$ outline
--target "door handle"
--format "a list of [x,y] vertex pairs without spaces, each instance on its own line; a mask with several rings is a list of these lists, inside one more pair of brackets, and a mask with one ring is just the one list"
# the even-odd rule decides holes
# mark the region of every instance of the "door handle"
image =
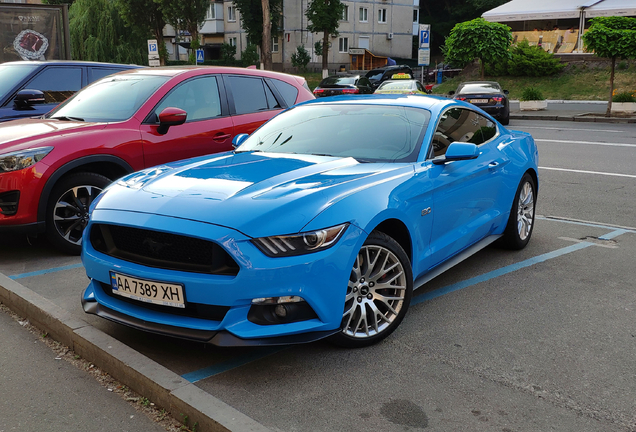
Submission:
[[489,163],[488,167],[490,171],[497,169],[499,166],[500,165],[499,162],[495,161],[494,161],[490,163]]
[[227,140],[229,137],[230,139],[231,134],[223,133],[217,133],[217,134],[213,136],[213,140],[219,142],[221,142]]

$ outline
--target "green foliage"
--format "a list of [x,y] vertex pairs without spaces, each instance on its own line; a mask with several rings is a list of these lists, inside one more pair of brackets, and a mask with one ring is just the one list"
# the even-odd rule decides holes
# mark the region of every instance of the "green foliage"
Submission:
[[617,93],[613,96],[612,101],[615,102],[636,102],[636,91],[628,92],[630,91],[625,91],[623,92]]
[[322,55],[323,48],[322,47],[322,40],[315,42],[314,47],[314,48],[316,55]]
[[311,59],[310,55],[303,45],[297,46],[297,51],[291,55],[291,62],[293,66],[298,68],[302,71],[306,71],[307,66]]
[[147,64],[147,34],[139,32],[136,28],[128,26],[120,16],[117,4],[114,0],[76,0],[69,9],[69,22],[71,41],[71,54],[73,59],[122,63]]
[[199,27],[204,23],[208,7],[210,6],[209,0],[192,0],[184,1],[162,0],[154,0],[159,4],[164,16],[166,22],[171,24],[176,29],[189,31],[191,37],[192,49],[199,48],[198,31]]
[[160,4],[152,0],[116,0],[117,7],[122,18],[130,27],[135,28],[141,34],[146,34],[148,38],[155,38],[158,42],[159,54],[165,63],[168,54],[163,41],[163,29],[166,23]]
[[482,18],[478,18],[473,20],[457,24],[451,31],[444,45],[443,50],[446,62],[460,67],[464,67],[476,59],[480,60],[482,67],[482,78],[485,64],[505,61],[508,57],[508,51],[512,38],[510,28],[504,24],[489,22]]
[[525,89],[524,87],[520,100],[523,101],[528,101],[543,100],[545,99],[542,93],[538,88],[534,87],[526,87]]
[[256,45],[250,43],[246,48],[241,54],[241,61],[244,67],[254,65],[258,65],[259,61],[259,57]]
[[530,46],[527,40],[523,40],[516,45],[510,48],[510,56],[508,60],[500,61],[493,65],[487,65],[487,72],[489,75],[502,76],[506,75],[517,76],[550,76],[559,73],[565,66],[552,54],[545,51],[541,48],[536,46]]
[[[234,4],[241,15],[241,26],[247,32],[250,42],[259,46],[262,44],[263,28],[263,21],[262,4],[261,0],[234,0]],[[274,35],[278,34],[282,31],[281,26],[283,14],[282,5],[282,0],[269,0],[271,24],[271,29],[270,34]]]
[[221,60],[225,63],[229,65],[235,63],[236,61],[235,57],[236,53],[236,46],[231,45],[226,43],[224,43],[221,47]]
[[631,59],[636,58],[636,18],[624,17],[598,17],[592,19],[589,29],[583,36],[583,40],[588,50],[593,50],[597,56],[607,58],[614,58]]

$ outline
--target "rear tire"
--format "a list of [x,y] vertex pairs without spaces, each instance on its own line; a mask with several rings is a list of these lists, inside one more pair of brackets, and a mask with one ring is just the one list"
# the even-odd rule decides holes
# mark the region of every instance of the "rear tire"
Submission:
[[90,205],[103,189],[111,183],[110,178],[94,173],[80,172],[62,178],[54,187],[49,197],[46,218],[46,234],[49,241],[57,248],[69,254],[80,255],[83,231],[88,222],[88,210]]
[[387,337],[399,326],[407,311],[412,297],[413,281],[411,265],[407,255],[399,244],[392,238],[383,233],[374,231],[369,236],[360,250],[352,269],[346,293],[341,331],[330,337],[330,341],[337,345],[350,348],[365,347],[376,343]]
[[533,231],[535,216],[536,188],[535,182],[530,174],[525,173],[521,180],[514,198],[508,222],[503,236],[500,240],[500,244],[506,248],[514,250],[519,250],[524,248],[529,241]]

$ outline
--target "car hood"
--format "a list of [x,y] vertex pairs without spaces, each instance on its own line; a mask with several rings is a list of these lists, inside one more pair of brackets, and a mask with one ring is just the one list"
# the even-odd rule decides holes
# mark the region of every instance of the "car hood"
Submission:
[[[199,221],[232,228],[252,237],[299,232],[317,215],[343,198],[396,175],[412,175],[413,169],[410,164],[370,163],[359,163],[354,159],[304,155],[242,152],[222,154],[213,158],[200,158],[187,165],[174,164],[170,167],[162,166],[131,175],[112,186],[100,199],[97,209],[121,210],[148,213]],[[342,222],[349,221],[343,216]]]
[[21,119],[7,122],[0,124],[0,152],[16,151],[27,148],[33,147],[32,142],[38,140],[42,140],[46,146],[48,139],[78,131],[85,132],[88,128],[103,127],[103,124],[86,122],[64,121],[48,119]]

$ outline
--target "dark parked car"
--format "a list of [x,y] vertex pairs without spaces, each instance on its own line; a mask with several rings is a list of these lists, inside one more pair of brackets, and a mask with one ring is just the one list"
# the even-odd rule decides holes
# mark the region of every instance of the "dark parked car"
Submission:
[[504,125],[509,125],[509,111],[508,90],[503,90],[497,82],[486,81],[462,82],[456,90],[448,93],[455,99],[465,101],[477,106],[500,121]]
[[46,113],[79,90],[89,84],[108,75],[124,70],[138,68],[142,66],[119,64],[76,61],[17,61],[0,64],[0,122],[20,118],[38,116]]
[[330,76],[322,80],[318,86],[314,89],[313,93],[315,97],[319,97],[339,95],[350,94],[369,94],[373,93],[373,88],[369,79],[363,76],[356,75],[354,76]]
[[252,69],[221,67],[182,67],[178,68],[148,68],[122,72],[95,82],[67,100],[42,118],[20,119],[0,124],[0,239],[3,232],[47,233],[49,240],[60,249],[73,253],[80,253],[83,229],[87,223],[89,206],[101,191],[114,180],[128,173],[168,162],[232,149],[232,138],[238,133],[251,133],[263,123],[284,109],[298,102],[314,99],[303,77]]
[[366,77],[371,81],[371,84],[374,90],[382,83],[393,78],[391,77],[396,74],[408,74],[413,76],[413,71],[409,66],[405,65],[392,65],[374,69],[366,73]]

